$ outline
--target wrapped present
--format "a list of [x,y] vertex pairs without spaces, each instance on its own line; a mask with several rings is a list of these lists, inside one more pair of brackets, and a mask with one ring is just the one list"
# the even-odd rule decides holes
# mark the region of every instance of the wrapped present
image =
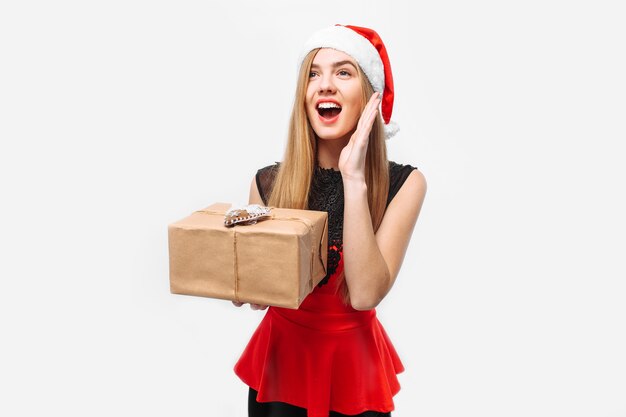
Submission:
[[297,309],[303,300],[326,275],[328,236],[328,216],[326,212],[307,210],[268,208],[231,209],[228,203],[216,203],[168,226],[170,273],[170,293],[214,298]]

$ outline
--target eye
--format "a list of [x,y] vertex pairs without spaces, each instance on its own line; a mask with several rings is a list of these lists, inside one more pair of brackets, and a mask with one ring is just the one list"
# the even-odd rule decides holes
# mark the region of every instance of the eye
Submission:
[[343,77],[348,77],[352,74],[347,70],[343,69],[338,71],[338,75],[342,76]]
[[316,76],[318,74],[314,71],[310,71],[309,76],[309,78],[312,78]]

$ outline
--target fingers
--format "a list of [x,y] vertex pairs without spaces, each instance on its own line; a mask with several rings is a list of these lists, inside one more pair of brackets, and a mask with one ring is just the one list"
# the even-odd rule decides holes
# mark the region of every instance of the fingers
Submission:
[[365,119],[366,125],[371,127],[376,116],[378,112],[378,108],[381,102],[380,94],[376,91],[370,98],[366,107],[367,115]]
[[[268,306],[259,304],[250,303],[250,306],[252,310],[264,310],[268,308]],[[231,301],[234,306],[239,307],[240,307],[246,303],[241,302]]]
[[[364,167],[365,155],[367,151],[371,129],[378,113],[378,107],[381,101],[379,92],[374,92],[368,101],[362,112],[357,124],[355,131],[351,136],[348,143],[341,152],[339,164],[340,169],[344,175],[357,177],[362,175]],[[359,172],[362,174],[355,174]]]
[[379,93],[375,92],[370,98],[362,113],[361,117],[357,126],[357,129],[361,129],[365,128],[370,129],[376,116],[378,112],[378,107],[380,103]]
[[374,92],[365,107],[357,124],[357,129],[355,133],[359,133],[356,137],[352,136],[356,139],[360,139],[361,144],[365,143],[368,138],[375,119],[378,113],[378,107],[381,101],[379,92]]

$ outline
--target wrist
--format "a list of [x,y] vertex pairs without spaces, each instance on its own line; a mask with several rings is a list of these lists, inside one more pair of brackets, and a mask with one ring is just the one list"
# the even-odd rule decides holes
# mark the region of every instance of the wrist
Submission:
[[344,193],[347,192],[367,192],[367,185],[364,178],[343,177],[342,180],[344,189]]

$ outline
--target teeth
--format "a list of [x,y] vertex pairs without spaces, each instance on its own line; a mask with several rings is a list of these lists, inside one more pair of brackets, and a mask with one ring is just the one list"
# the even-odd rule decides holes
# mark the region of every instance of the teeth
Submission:
[[342,107],[337,104],[332,102],[321,102],[323,103],[319,103],[318,108],[321,109],[337,108],[341,108]]

